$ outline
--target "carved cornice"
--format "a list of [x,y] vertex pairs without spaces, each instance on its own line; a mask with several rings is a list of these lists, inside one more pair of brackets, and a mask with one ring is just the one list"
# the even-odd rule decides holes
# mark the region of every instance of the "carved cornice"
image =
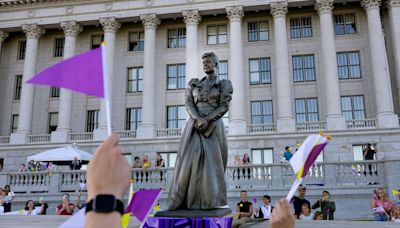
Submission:
[[315,9],[319,14],[320,15],[326,13],[332,13],[333,7],[334,9],[333,4],[334,0],[316,0]]
[[28,39],[39,39],[45,32],[45,30],[41,28],[41,27],[36,24],[24,24],[23,26],[22,24],[22,29]]
[[1,43],[4,42],[4,41],[8,36],[9,35],[6,31],[2,30],[0,30],[0,41]]
[[381,4],[381,0],[361,0],[361,6],[367,11],[371,9],[379,9],[379,8]]
[[280,2],[272,2],[271,5],[271,14],[272,14],[274,18],[281,17],[286,17],[288,10],[287,4],[288,5],[286,1],[282,1]]
[[144,15],[140,15],[140,19],[142,20],[143,26],[147,29],[156,29],[157,27],[161,22],[159,18],[158,18],[156,14],[148,14]]
[[100,21],[101,24],[105,33],[115,33],[121,26],[121,25],[115,18],[111,17],[112,18],[101,18]]
[[183,11],[182,14],[184,18],[183,20],[185,24],[190,25],[199,25],[197,24],[201,21],[201,17],[198,11],[199,10],[190,10],[188,11]]
[[388,0],[387,3],[387,7],[389,8],[396,7],[400,7],[400,0]]
[[243,7],[241,6],[228,6],[230,7],[226,7],[226,11],[228,19],[232,22],[233,21],[241,21],[244,15]]
[[71,36],[76,37],[82,30],[83,29],[81,25],[80,25],[75,21],[68,21],[66,22],[61,22],[61,24],[60,25],[64,32],[65,36]]

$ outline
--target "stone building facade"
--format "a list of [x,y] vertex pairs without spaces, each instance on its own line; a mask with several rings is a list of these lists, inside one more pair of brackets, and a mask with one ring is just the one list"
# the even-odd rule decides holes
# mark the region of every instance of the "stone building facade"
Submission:
[[[220,59],[219,75],[232,81],[235,93],[226,119],[231,163],[235,154],[243,155],[247,152],[254,163],[279,163],[284,146],[296,147],[308,134],[322,131],[332,134],[333,140],[320,158],[320,162],[353,161],[359,159],[364,144],[371,143],[377,148],[377,159],[396,160],[400,158],[399,98],[400,76],[400,0],[335,1],[331,0],[306,1],[212,0],[139,0],[133,1],[79,0],[13,1],[0,1],[0,156],[4,172],[16,172],[18,164],[25,163],[28,156],[41,151],[75,142],[84,149],[92,152],[106,135],[105,104],[98,98],[42,86],[35,86],[24,83],[36,73],[61,60],[97,47],[103,39],[107,44],[107,62],[112,101],[112,127],[120,136],[123,149],[129,159],[136,155],[148,154],[153,160],[156,152],[161,152],[169,164],[173,164],[181,130],[186,118],[183,106],[185,84],[192,78],[203,76],[201,53],[214,51]],[[388,190],[400,184],[385,181]],[[347,193],[338,187],[337,194],[343,194],[343,202]]]

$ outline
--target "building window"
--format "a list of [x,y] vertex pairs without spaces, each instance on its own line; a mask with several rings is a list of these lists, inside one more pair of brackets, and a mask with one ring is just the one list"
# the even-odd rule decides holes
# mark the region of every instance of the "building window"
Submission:
[[318,109],[317,98],[303,98],[301,99],[295,99],[296,123],[314,122],[318,122]]
[[60,95],[60,89],[57,87],[51,87],[50,90],[50,97],[53,98],[58,98]]
[[20,41],[18,47],[18,52],[17,59],[19,60],[23,60],[25,59],[26,45],[26,41],[24,40],[25,41]]
[[[363,145],[361,144],[357,145],[353,145],[352,147],[353,151],[353,155],[354,161],[360,161],[365,160],[364,154],[363,153],[367,146],[366,144]],[[372,150],[376,150],[376,144],[371,144],[371,148]],[[373,161],[374,160],[376,160],[376,155],[375,153]],[[355,169],[359,168],[361,168],[356,166]]]
[[270,84],[271,82],[271,69],[270,58],[259,58],[257,59],[249,59],[250,82],[251,85],[262,84]]
[[218,64],[218,72],[219,80],[228,79],[228,61],[220,61]]
[[346,14],[344,15],[334,15],[334,27],[335,35],[342,35],[349,34],[353,34],[357,32],[355,20],[355,15],[353,14]]
[[12,115],[11,132],[11,133],[15,133],[17,131],[18,127],[19,119],[19,115],[17,114],[13,114],[15,115]]
[[269,33],[268,22],[266,21],[262,21],[264,22],[252,22],[248,23],[248,40],[249,42],[260,41],[264,41],[269,40]]
[[143,75],[144,75],[143,71],[143,67],[135,67],[131,68],[128,68],[127,90],[128,93],[141,92],[143,91]]
[[64,46],[64,38],[57,38],[55,39],[54,48],[54,57],[61,57],[63,56]]
[[126,114],[126,130],[137,130],[141,125],[142,119],[141,114],[142,116],[142,109],[140,108],[128,108]]
[[49,121],[48,132],[49,134],[54,131],[56,131],[58,123],[58,113],[49,113]]
[[361,78],[360,65],[359,52],[357,51],[354,51],[350,52],[338,52],[337,55],[338,71],[339,79],[352,79]]
[[184,28],[180,28],[182,29],[169,29],[168,32],[168,48],[181,48],[186,46],[186,29]]
[[93,132],[94,130],[94,129],[98,128],[99,120],[99,110],[91,110],[87,112],[87,123],[86,132]]
[[273,164],[273,149],[253,149],[251,150],[252,162],[254,164]]
[[292,56],[293,74],[294,78],[294,82],[298,82],[315,81],[315,70],[314,55],[302,55],[300,56]]
[[290,19],[290,34],[292,39],[313,37],[312,36],[312,27],[311,18],[309,17],[305,18],[298,18]]
[[159,153],[164,161],[165,161],[165,166],[168,167],[174,167],[175,165],[177,154],[177,152],[159,152]]
[[208,26],[207,29],[207,44],[226,44],[227,42],[227,26],[225,25],[216,25],[212,26]]
[[168,90],[172,90],[185,89],[185,64],[174,64],[172,65],[167,65],[167,88]]
[[129,38],[128,51],[143,51],[144,49],[144,32],[131,32],[133,33],[129,33]]
[[91,49],[99,48],[104,39],[104,35],[95,35],[91,37]]
[[23,78],[22,75],[16,75],[15,80],[15,85],[14,96],[14,100],[20,100],[21,95],[22,81]]
[[273,118],[272,101],[270,100],[267,100],[263,101],[252,101],[251,104],[251,123],[254,124],[272,124],[273,122]]
[[342,114],[345,118],[347,120],[361,120],[365,119],[365,115],[364,100],[362,95],[359,95],[355,96],[342,96],[341,98],[341,102]]
[[186,120],[186,111],[185,106],[168,106],[167,109],[167,128],[183,128],[185,120]]

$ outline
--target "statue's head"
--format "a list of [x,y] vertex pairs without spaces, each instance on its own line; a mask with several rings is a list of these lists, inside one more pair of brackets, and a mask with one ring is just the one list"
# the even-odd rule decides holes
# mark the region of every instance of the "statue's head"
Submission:
[[207,52],[202,55],[203,63],[203,68],[205,72],[205,73],[210,74],[215,72],[215,68],[218,68],[218,62],[219,62],[218,58],[215,53],[211,52]]

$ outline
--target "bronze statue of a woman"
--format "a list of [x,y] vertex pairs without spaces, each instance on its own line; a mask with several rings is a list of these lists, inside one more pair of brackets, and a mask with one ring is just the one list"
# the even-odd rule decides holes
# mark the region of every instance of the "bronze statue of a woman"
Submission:
[[203,68],[206,76],[201,79],[192,79],[188,84],[185,94],[185,105],[190,117],[184,129],[178,151],[173,180],[169,191],[168,204],[169,210],[188,209],[213,209],[222,207],[227,205],[226,186],[224,177],[227,161],[228,151],[224,125],[221,117],[228,111],[229,103],[232,98],[233,89],[230,80],[219,80],[216,71],[218,64],[218,58],[213,52],[203,54]]

